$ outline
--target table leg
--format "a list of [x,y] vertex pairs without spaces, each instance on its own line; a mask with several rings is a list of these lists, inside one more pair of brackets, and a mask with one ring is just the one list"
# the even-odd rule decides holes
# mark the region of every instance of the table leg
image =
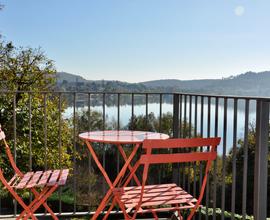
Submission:
[[93,148],[90,143],[86,141],[86,144],[91,154],[99,169],[103,175],[106,181],[111,188],[112,184],[112,183],[110,179],[102,165],[99,161],[99,160],[94,150],[93,149]]
[[[116,146],[118,147],[118,149],[122,156],[125,162],[126,162],[128,158],[127,158],[126,154],[123,149],[123,148],[120,144]],[[137,185],[139,186],[141,185],[139,180],[135,173],[134,173],[133,177]],[[131,172],[133,168],[129,163],[128,168]]]
[[137,144],[135,145],[133,150],[128,159],[126,160],[124,165],[119,173],[113,183],[111,181],[102,165],[99,161],[97,156],[91,145],[88,141],[85,141],[86,144],[91,154],[98,167],[102,173],[104,177],[110,188],[107,192],[100,204],[93,217],[92,218],[93,220],[97,219],[97,218],[101,212],[105,207],[107,202],[116,186],[124,174],[125,174],[126,170],[130,164],[130,163],[134,157],[140,145],[141,144]]

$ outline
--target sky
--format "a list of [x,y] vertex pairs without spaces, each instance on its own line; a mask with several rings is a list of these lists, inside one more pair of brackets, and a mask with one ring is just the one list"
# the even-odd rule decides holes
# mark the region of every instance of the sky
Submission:
[[5,40],[14,42],[15,46],[32,47],[41,47],[47,56],[54,61],[57,71],[62,71],[80,75],[89,80],[101,79],[134,82],[162,79],[178,79],[182,80],[195,79],[220,78],[252,71],[256,72],[270,70],[270,0],[264,0],[202,0],[75,0],[48,0],[44,1],[30,0],[0,0],[4,7],[0,14],[0,32]]

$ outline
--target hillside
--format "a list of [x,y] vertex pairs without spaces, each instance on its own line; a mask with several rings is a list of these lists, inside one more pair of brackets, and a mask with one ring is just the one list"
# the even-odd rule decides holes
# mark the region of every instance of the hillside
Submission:
[[162,88],[167,87],[168,90],[172,90],[176,92],[190,92],[211,94],[230,95],[260,96],[270,96],[270,71],[261,72],[257,73],[253,72],[249,72],[235,76],[230,77],[221,79],[196,80],[184,80],[186,81],[178,80],[159,80],[145,82],[141,83],[153,89]]
[[142,84],[148,87],[154,88],[163,87],[181,89],[182,91],[184,90],[188,90],[192,88],[192,90],[196,89],[196,90],[205,88],[209,86],[210,86],[220,80],[211,79],[201,80],[184,80],[170,79],[166,79],[164,80],[156,80],[152,81],[142,82]]
[[155,89],[153,89],[148,90],[146,86],[141,83],[130,83],[118,81],[100,80],[87,80],[80,76],[71,74],[70,73],[60,72],[62,73],[57,73],[57,88],[61,90],[68,91],[95,91],[100,92],[98,91],[111,92],[134,92],[151,91]]
[[57,73],[57,88],[67,91],[90,91],[121,92],[186,92],[210,94],[231,95],[260,96],[270,96],[270,71],[256,73],[254,72],[249,72],[238,75],[220,79],[187,80],[168,79],[162,80],[157,80],[138,83],[130,83],[118,81],[109,81],[103,80],[93,81],[84,79],[83,77],[61,72],[62,73]]

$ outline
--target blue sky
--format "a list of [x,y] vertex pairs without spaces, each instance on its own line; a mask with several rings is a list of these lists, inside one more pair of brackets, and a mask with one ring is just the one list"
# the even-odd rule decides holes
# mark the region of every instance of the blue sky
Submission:
[[0,30],[5,40],[12,41],[18,46],[41,47],[49,58],[54,60],[58,71],[64,71],[80,75],[88,79],[99,79],[118,80],[132,82],[171,78],[184,80],[191,79],[214,78],[226,77],[250,71],[259,71],[270,70],[270,0],[264,0],[257,1],[251,0],[205,0],[201,1],[195,0],[50,0],[43,1],[30,0],[0,0],[6,6],[0,13]]

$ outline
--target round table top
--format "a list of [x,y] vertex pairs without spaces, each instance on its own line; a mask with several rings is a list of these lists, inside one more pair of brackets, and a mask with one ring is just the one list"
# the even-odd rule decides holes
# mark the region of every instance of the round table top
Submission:
[[99,131],[87,132],[79,134],[79,137],[82,139],[94,142],[110,143],[121,144],[134,144],[141,143],[146,139],[167,139],[170,137],[166,134],[153,132],[141,131],[120,130],[107,130],[103,131]]

